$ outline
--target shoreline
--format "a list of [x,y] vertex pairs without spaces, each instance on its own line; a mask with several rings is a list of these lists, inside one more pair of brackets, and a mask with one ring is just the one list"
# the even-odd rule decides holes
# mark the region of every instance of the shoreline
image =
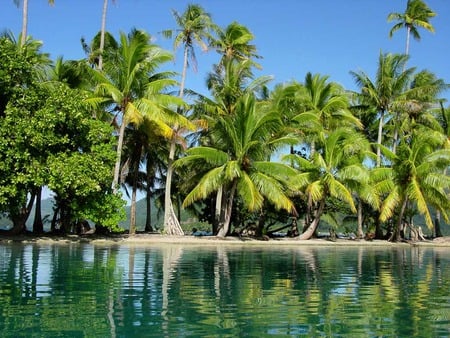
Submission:
[[5,244],[17,243],[28,244],[76,244],[140,246],[153,245],[185,245],[189,246],[196,245],[202,245],[209,246],[213,245],[254,246],[278,246],[282,247],[303,246],[323,246],[354,247],[358,246],[371,247],[381,246],[384,247],[408,247],[412,246],[429,247],[446,247],[450,249],[450,236],[437,238],[432,240],[428,240],[415,242],[389,242],[386,240],[369,240],[337,239],[335,242],[325,238],[305,240],[301,240],[294,238],[273,238],[264,240],[246,237],[229,237],[221,238],[214,236],[194,236],[190,235],[178,236],[173,236],[158,234],[142,234],[130,235],[126,234],[101,236],[99,235],[68,235],[64,236],[48,235],[20,235],[14,236],[0,235],[0,245]]

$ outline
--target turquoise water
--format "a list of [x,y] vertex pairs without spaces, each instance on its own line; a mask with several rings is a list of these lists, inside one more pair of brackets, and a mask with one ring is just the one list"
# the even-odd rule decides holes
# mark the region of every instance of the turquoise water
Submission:
[[87,244],[53,245],[21,244],[2,244],[0,250],[0,337],[295,337],[450,337],[450,249],[405,247],[395,249],[385,248],[288,247],[284,248],[207,246],[203,247],[174,245],[139,247],[116,246],[104,247]]

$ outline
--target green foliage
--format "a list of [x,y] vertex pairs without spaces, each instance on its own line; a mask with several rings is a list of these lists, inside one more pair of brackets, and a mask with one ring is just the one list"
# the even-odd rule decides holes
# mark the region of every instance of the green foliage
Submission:
[[111,127],[106,123],[93,119],[88,108],[83,102],[84,95],[61,84],[52,86],[38,86],[24,90],[10,100],[4,117],[0,121],[0,148],[1,170],[0,203],[3,211],[14,212],[13,208],[20,208],[26,201],[26,194],[45,184],[56,194],[57,208],[63,205],[65,209],[64,215],[68,215],[67,224],[73,224],[81,220],[86,219],[114,228],[123,215],[120,196],[113,197],[110,190],[111,172],[115,159],[115,153],[113,149],[114,140]]

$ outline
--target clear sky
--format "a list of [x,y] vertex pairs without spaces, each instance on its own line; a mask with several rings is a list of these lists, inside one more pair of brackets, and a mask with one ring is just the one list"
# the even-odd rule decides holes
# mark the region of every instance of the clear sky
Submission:
[[[293,80],[302,81],[308,71],[330,76],[331,80],[341,83],[347,89],[356,89],[349,71],[363,70],[371,76],[375,73],[379,52],[403,53],[405,49],[406,30],[399,31],[389,40],[388,33],[393,24],[387,22],[387,15],[391,12],[404,12],[407,0],[200,0],[196,1],[172,0],[116,0],[108,5],[107,30],[117,37],[120,31],[129,32],[133,27],[145,30],[154,36],[156,43],[172,51],[172,42],[163,38],[158,32],[176,27],[171,9],[183,12],[188,3],[196,2],[211,14],[214,21],[223,27],[235,20],[246,26],[254,33],[258,52],[263,58],[260,63],[264,69],[257,75],[274,75],[273,84]],[[55,0],[55,6],[49,6],[47,0],[29,0],[29,19],[28,34],[44,42],[43,51],[50,53],[52,58],[63,55],[65,59],[79,59],[84,57],[80,42],[81,37],[91,40],[100,29],[103,0]],[[412,40],[409,65],[434,72],[439,77],[450,83],[450,0],[426,0],[428,6],[438,14],[431,22],[437,31],[433,34],[420,29],[421,41]],[[197,50],[198,72],[189,71],[187,86],[205,94],[204,80],[213,63],[217,62],[219,56],[213,51],[205,53]],[[13,0],[1,0],[0,15],[0,30],[10,30],[18,36],[21,26],[21,9],[16,7]],[[181,50],[172,68],[181,73]]]

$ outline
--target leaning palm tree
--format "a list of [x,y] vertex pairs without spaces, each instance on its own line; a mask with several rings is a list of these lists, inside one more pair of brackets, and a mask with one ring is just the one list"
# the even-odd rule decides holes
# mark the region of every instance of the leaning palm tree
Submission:
[[409,55],[410,36],[412,35],[415,40],[420,40],[420,35],[417,28],[424,28],[430,32],[434,32],[434,27],[430,24],[429,19],[437,15],[431,10],[423,0],[408,0],[406,9],[404,13],[393,12],[388,15],[388,22],[396,20],[397,22],[391,29],[389,33],[389,37],[393,37],[393,33],[405,27],[407,31],[405,55]]
[[332,197],[347,203],[352,211],[356,212],[351,189],[355,181],[364,182],[367,176],[360,161],[361,155],[368,151],[369,145],[365,137],[352,129],[343,127],[335,129],[329,132],[323,133],[317,141],[318,148],[311,159],[307,159],[297,154],[287,155],[282,158],[290,163],[295,163],[300,172],[291,182],[292,186],[300,193],[305,196],[310,196],[314,204],[316,205],[311,222],[307,224],[299,239],[310,239],[314,234],[325,211],[326,203],[328,199]]
[[[175,49],[182,45],[183,47],[183,63],[180,87],[179,90],[179,97],[183,99],[184,93],[187,69],[189,64],[190,59],[195,71],[197,62],[195,54],[195,43],[204,51],[208,50],[207,40],[210,36],[210,30],[213,24],[210,15],[201,6],[194,4],[190,4],[182,14],[173,9],[173,15],[179,28],[172,30],[166,30],[162,32],[165,37],[171,38],[175,35],[173,45]],[[173,162],[175,158],[176,144],[176,138],[179,137],[178,132],[178,126],[174,127],[174,136],[171,140],[166,178],[165,195],[164,231],[168,234],[180,235],[184,233],[180,225],[173,208],[171,197],[171,190],[173,171]]]
[[[28,0],[23,0],[22,15],[22,24],[21,41],[21,45],[24,45],[27,38],[28,15]],[[20,0],[14,0],[14,3],[18,6],[20,6]],[[48,0],[48,4],[53,5],[54,4],[54,0]]]
[[240,197],[245,208],[251,211],[261,211],[265,201],[269,202],[279,209],[283,209],[296,214],[293,203],[288,196],[287,179],[296,173],[295,169],[281,163],[266,161],[270,157],[268,142],[281,124],[278,112],[262,110],[254,95],[250,94],[245,94],[238,99],[234,115],[222,115],[216,116],[210,125],[213,143],[208,146],[200,146],[189,149],[185,157],[178,159],[175,163],[176,167],[189,166],[202,174],[195,186],[186,197],[183,204],[187,206],[223,189],[224,197],[224,202],[218,226],[217,236],[224,237],[229,233],[233,206],[236,196]]
[[[150,118],[166,137],[172,137],[172,128],[167,124],[187,124],[186,120],[174,111],[174,106],[183,106],[182,100],[164,92],[169,88],[175,85],[177,81],[161,76],[156,76],[155,71],[163,64],[171,60],[173,55],[149,43],[150,36],[142,31],[133,31],[128,36],[121,32],[120,44],[115,54],[110,57],[104,64],[103,71],[88,69],[96,84],[95,91],[88,101],[97,107],[106,107],[119,114],[115,119],[119,127],[117,150],[117,158],[114,170],[113,189],[117,192],[119,180],[123,142],[126,128],[129,123],[139,125],[144,118]],[[153,77],[154,81],[148,80]]]

